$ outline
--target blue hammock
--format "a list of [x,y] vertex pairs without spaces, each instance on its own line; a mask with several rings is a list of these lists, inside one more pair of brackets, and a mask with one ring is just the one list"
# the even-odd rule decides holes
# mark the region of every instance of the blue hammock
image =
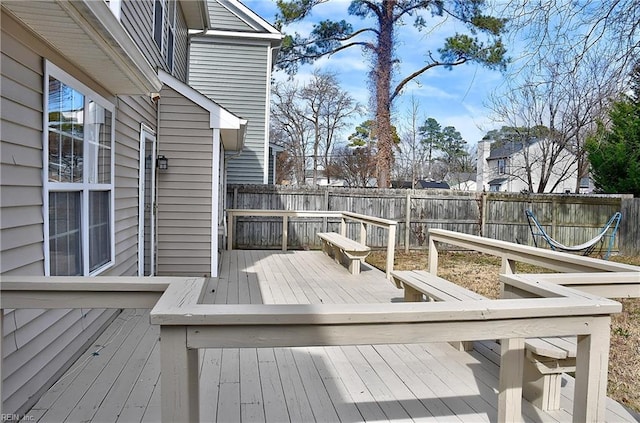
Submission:
[[[535,246],[538,247],[537,238],[540,237],[546,241],[552,250],[556,250],[570,252],[582,252],[585,256],[591,254],[595,249],[598,243],[603,244],[606,237],[608,237],[609,241],[606,254],[603,259],[607,260],[611,253],[618,228],[622,216],[620,212],[616,212],[605,225],[596,237],[582,244],[571,246],[567,246],[555,240],[547,234],[538,221],[533,213],[529,210],[525,210],[528,222]],[[606,233],[613,227],[610,234]],[[601,246],[600,251],[603,251]]]

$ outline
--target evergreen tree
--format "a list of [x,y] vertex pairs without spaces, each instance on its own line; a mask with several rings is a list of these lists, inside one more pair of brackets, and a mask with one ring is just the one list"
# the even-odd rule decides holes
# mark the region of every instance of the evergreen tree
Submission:
[[625,193],[640,197],[640,63],[636,65],[632,77],[632,93],[628,95],[623,95],[622,99],[614,104],[610,113],[611,125],[608,129],[601,125],[597,134],[588,141],[587,148],[592,169],[592,174],[596,187],[606,193]]

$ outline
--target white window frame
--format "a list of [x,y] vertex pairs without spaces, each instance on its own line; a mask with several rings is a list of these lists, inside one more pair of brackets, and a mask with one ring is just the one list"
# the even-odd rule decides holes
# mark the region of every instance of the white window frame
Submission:
[[[97,93],[51,62],[45,61],[44,72],[43,105],[43,211],[45,276],[51,276],[50,259],[49,192],[81,192],[81,216],[82,270],[83,276],[92,276],[100,274],[115,264],[115,123],[115,106]],[[111,134],[110,183],[88,183],[88,172],[83,168],[83,182],[49,182],[49,77],[54,78],[84,95],[86,105],[90,99],[111,113]],[[106,191],[110,193],[109,217],[110,257],[109,261],[93,271],[90,271],[89,242],[89,192]],[[86,137],[83,141],[83,156],[91,149],[86,147],[88,143]],[[84,107],[85,122],[87,121],[88,107]]]
[[499,158],[497,162],[498,174],[501,175],[506,174],[507,172],[507,159],[505,158]]

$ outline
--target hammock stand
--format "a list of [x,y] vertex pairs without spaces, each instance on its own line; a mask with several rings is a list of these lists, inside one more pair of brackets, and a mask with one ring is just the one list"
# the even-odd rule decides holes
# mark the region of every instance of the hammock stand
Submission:
[[[529,226],[535,246],[538,247],[537,238],[540,237],[546,241],[552,250],[556,250],[569,252],[583,252],[583,255],[588,255],[594,251],[598,243],[601,243],[601,252],[605,237],[609,237],[607,251],[603,259],[607,260],[611,253],[618,228],[622,216],[620,212],[616,212],[605,225],[596,237],[582,244],[571,246],[566,246],[549,236],[542,227],[533,213],[529,210],[525,210]],[[606,234],[612,226],[614,226],[610,234]]]

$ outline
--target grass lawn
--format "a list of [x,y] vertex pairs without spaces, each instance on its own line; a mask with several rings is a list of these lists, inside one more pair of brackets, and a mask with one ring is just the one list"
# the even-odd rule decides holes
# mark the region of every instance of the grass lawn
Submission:
[[[611,328],[611,347],[609,364],[608,395],[615,400],[624,404],[635,410],[640,412],[640,299],[619,299],[623,306],[623,312],[613,317]],[[474,252],[439,252],[438,275],[489,298],[499,298],[500,292],[498,276],[501,264],[500,258]],[[402,251],[396,251],[394,265],[396,270],[427,270],[427,251],[411,251],[407,254]],[[374,251],[366,261],[383,270],[386,260],[386,251]],[[541,273],[545,270],[525,264],[517,263],[517,273]],[[612,256],[611,260],[640,266],[640,257]]]

